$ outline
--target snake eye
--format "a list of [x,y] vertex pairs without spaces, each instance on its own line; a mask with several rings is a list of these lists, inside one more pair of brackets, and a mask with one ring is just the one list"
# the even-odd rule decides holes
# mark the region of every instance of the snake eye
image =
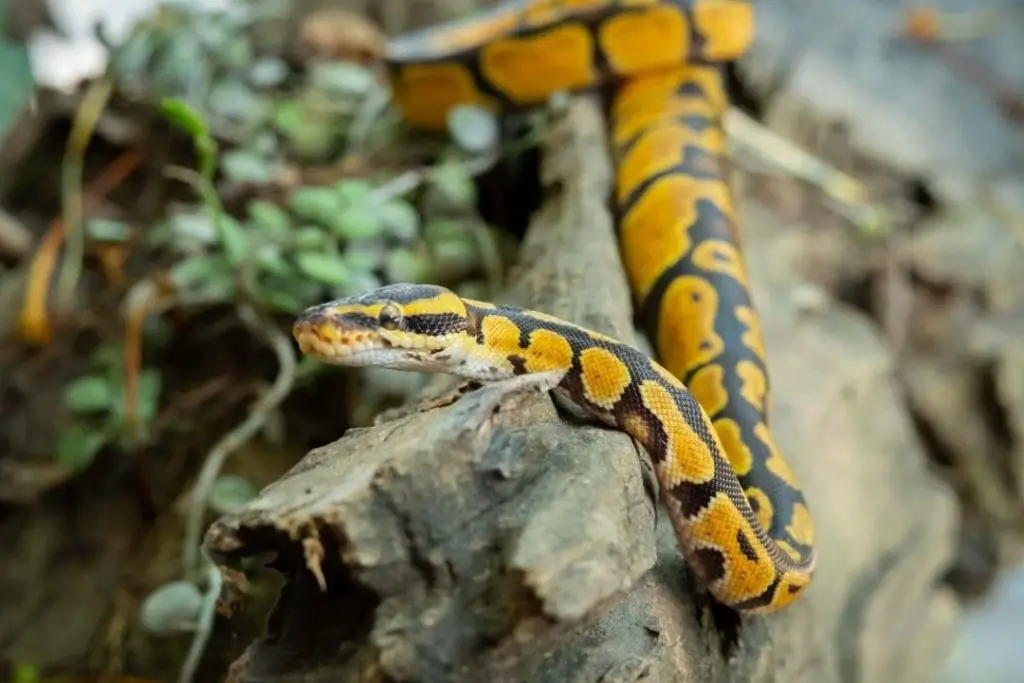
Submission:
[[397,330],[402,328],[404,324],[404,319],[402,311],[396,304],[388,303],[383,306],[380,311],[378,317],[378,321],[381,327],[387,330]]

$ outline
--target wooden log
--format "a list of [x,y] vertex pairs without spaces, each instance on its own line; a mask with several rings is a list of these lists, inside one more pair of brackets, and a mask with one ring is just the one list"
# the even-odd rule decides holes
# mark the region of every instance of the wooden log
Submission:
[[[743,618],[712,604],[694,584],[649,486],[641,452],[624,434],[564,419],[547,397],[491,384],[451,403],[348,432],[335,443],[316,449],[242,511],[213,523],[204,545],[225,576],[224,608],[229,611],[246,590],[241,559],[272,551],[287,581],[263,639],[253,643],[232,672],[231,680],[276,680],[299,675],[330,681],[498,681],[539,683],[655,681],[838,682],[927,680],[948,638],[955,611],[934,583],[951,557],[954,526],[953,499],[931,479],[888,374],[890,359],[867,324],[851,312],[831,308],[803,315],[793,303],[791,257],[770,213],[747,208],[747,251],[769,348],[777,439],[804,483],[815,519],[821,559],[815,582],[802,600],[776,615]],[[565,119],[552,129],[544,145],[544,180],[549,196],[531,224],[508,301],[535,307],[635,343],[631,307],[607,206],[611,174],[601,110],[587,98],[575,98]],[[435,395],[453,383],[434,382]]]

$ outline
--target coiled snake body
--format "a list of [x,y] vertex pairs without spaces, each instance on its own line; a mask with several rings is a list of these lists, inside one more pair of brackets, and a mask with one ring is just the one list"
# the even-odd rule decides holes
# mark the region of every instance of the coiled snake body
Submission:
[[720,63],[741,56],[753,38],[753,9],[742,0],[538,0],[503,4],[469,18],[392,38],[386,55],[396,104],[410,124],[439,129],[453,105],[473,103],[501,112],[539,104],[556,92],[614,83],[609,113],[616,182],[613,198],[620,249],[641,324],[653,343],[660,365],[629,346],[545,314],[465,300],[444,289],[425,285],[395,285],[357,297],[313,307],[302,315],[293,330],[302,350],[329,362],[447,373],[481,381],[530,376],[594,417],[633,436],[651,454],[677,539],[691,567],[717,600],[740,611],[767,612],[790,604],[810,582],[815,562],[812,521],[797,480],[776,447],[768,427],[769,384],[762,336],[737,235],[737,218],[726,176],[726,142],[722,119],[728,105]]

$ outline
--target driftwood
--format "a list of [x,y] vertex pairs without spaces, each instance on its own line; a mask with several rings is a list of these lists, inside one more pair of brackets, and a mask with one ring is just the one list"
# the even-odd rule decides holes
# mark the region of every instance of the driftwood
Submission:
[[[695,587],[651,491],[641,451],[623,434],[566,420],[547,397],[491,384],[451,403],[351,431],[334,443],[317,449],[240,513],[219,519],[209,530],[204,547],[225,574],[224,609],[229,612],[246,591],[241,559],[273,552],[286,583],[263,638],[253,643],[232,672],[232,680],[417,681],[723,681],[836,682],[929,680],[946,646],[956,619],[955,603],[935,586],[953,551],[955,516],[952,496],[932,479],[891,381],[891,360],[864,319],[832,306],[809,313],[797,307],[790,241],[779,235],[773,215],[740,199],[757,301],[763,315],[775,392],[773,419],[778,441],[803,481],[816,520],[820,562],[815,582],[802,601],[775,615],[730,619]],[[579,97],[545,143],[545,180],[550,196],[532,223],[509,300],[545,310],[633,342],[628,294],[606,205],[611,177],[603,121],[595,104]],[[435,395],[452,382],[434,382]]]

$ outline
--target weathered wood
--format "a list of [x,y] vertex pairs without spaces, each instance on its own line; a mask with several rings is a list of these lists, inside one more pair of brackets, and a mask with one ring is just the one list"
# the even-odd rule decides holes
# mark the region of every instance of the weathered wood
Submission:
[[[274,680],[304,672],[306,679],[436,681],[722,681],[807,683],[926,679],[949,632],[951,610],[933,583],[950,556],[954,521],[951,498],[930,479],[889,377],[889,359],[869,327],[852,313],[832,308],[803,317],[794,305],[790,244],[773,232],[773,216],[749,207],[745,214],[756,296],[762,310],[772,370],[776,437],[804,483],[816,522],[821,559],[816,581],[804,599],[779,614],[734,622],[713,618],[676,549],[669,525],[646,491],[644,471],[632,440],[614,431],[571,423],[559,416],[546,396],[509,392],[501,385],[486,386],[448,405],[349,432],[335,443],[315,450],[244,510],[215,522],[204,545],[226,574],[225,606],[239,599],[245,587],[239,567],[243,557],[276,551],[278,568],[289,577],[263,640],[255,642],[231,675],[234,680]],[[545,143],[545,180],[550,195],[531,226],[509,298],[634,342],[629,301],[606,201],[611,183],[604,124],[595,104],[578,98]]]

